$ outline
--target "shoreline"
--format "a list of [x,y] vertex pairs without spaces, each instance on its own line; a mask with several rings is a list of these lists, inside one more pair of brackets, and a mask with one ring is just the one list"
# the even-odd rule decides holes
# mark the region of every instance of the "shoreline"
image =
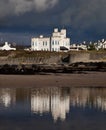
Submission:
[[33,75],[0,75],[0,88],[21,88],[44,87],[106,87],[106,72],[85,72],[87,73],[73,74],[69,74],[63,73],[65,74],[59,73],[44,73]]

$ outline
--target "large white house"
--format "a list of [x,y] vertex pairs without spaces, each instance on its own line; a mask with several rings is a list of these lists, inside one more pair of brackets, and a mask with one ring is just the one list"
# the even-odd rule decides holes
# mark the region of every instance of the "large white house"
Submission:
[[40,50],[45,51],[58,51],[56,52],[62,51],[60,50],[66,51],[70,49],[70,38],[67,38],[66,35],[66,29],[61,29],[60,33],[58,30],[58,28],[55,28],[53,34],[52,32],[52,36],[50,37],[43,37],[42,35],[39,37],[35,38],[35,37],[31,39],[31,50],[34,51],[42,51]]

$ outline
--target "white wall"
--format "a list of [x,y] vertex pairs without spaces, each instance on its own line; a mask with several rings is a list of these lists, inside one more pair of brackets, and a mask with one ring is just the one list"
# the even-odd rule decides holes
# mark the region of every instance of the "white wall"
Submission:
[[32,38],[31,41],[31,50],[36,51],[34,50],[40,51],[41,50],[46,51],[50,51],[50,38],[45,38],[42,37],[38,38]]

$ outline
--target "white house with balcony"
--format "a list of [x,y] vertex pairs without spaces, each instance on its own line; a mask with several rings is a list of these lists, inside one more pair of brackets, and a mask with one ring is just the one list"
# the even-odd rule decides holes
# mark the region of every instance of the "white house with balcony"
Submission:
[[9,45],[8,42],[4,42],[6,43],[1,47],[0,46],[0,50],[8,50],[6,51],[12,50],[16,50],[16,48],[12,48],[10,43]]
[[66,29],[61,29],[60,33],[58,29],[59,28],[55,28],[53,34],[52,32],[52,36],[50,37],[43,37],[42,35],[39,37],[35,38],[35,37],[31,39],[31,50],[34,51],[57,51],[55,52],[64,51],[68,51],[70,48],[70,38],[67,38],[66,35]]

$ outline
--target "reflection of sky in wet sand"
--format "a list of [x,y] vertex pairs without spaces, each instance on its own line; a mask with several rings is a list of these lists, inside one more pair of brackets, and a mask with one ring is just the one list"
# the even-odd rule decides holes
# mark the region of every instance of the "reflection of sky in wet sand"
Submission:
[[[50,113],[55,121],[59,119],[61,120],[65,120],[66,119],[66,115],[70,112],[70,108],[73,107],[77,107],[86,108],[86,107],[90,108],[94,108],[98,110],[105,111],[106,111],[106,89],[104,88],[63,88],[59,88],[56,87],[52,88],[45,88],[21,89],[17,89],[1,88],[0,91],[0,109],[9,108],[17,106],[18,109],[20,107],[18,107],[21,103],[21,108],[27,107],[28,107],[28,111],[34,114],[42,115],[46,113]],[[25,108],[26,111],[27,108]],[[25,105],[26,104],[28,105]]]

